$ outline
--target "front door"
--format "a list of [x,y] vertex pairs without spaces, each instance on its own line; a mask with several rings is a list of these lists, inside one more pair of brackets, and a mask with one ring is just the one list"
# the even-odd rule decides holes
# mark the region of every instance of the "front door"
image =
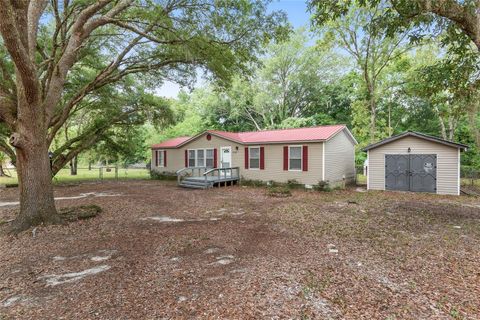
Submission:
[[223,168],[230,168],[232,165],[232,157],[231,152],[232,154],[232,148],[229,146],[225,147],[221,147],[221,162],[220,167]]
[[385,155],[385,186],[386,190],[396,190],[420,192],[436,192],[436,175],[437,159],[436,155],[430,154],[397,154],[395,155]]
[[[220,159],[220,168],[231,168],[232,166],[232,150],[231,146],[227,146],[225,147],[221,147],[221,153],[220,151],[221,156]],[[221,172],[222,177],[223,176],[231,176],[231,170],[229,170],[225,172]]]

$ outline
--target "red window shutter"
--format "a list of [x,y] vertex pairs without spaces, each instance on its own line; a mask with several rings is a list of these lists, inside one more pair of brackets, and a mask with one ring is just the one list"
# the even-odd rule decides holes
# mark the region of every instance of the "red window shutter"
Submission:
[[158,167],[159,163],[158,162],[158,152],[156,149],[154,152],[155,157],[154,155],[155,163],[155,167]]
[[164,152],[164,165],[163,163],[164,167],[167,167],[167,151],[166,150],[162,151]]
[[214,168],[218,168],[217,161],[218,160],[217,149],[215,148],[213,152],[214,152]]
[[245,147],[245,169],[248,169],[249,167],[249,151],[248,147]]
[[288,146],[284,146],[283,149],[283,169],[286,171],[288,171],[289,166],[288,163],[288,155],[289,157],[288,153],[289,149],[288,151]]
[[185,150],[185,167],[188,167],[188,150]]
[[264,152],[264,147],[260,147],[260,170],[264,170],[265,169]]
[[303,146],[302,150],[303,152],[302,158],[303,162],[302,168],[303,166],[303,171],[308,171],[308,146]]

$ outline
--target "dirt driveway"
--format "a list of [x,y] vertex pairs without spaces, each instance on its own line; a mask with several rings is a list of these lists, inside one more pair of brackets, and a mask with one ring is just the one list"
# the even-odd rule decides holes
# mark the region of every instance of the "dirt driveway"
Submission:
[[[378,319],[480,319],[480,199],[404,193],[360,192],[354,189],[324,193],[297,191],[289,198],[273,198],[266,195],[264,189],[235,187],[206,190],[184,190],[171,184],[154,181],[128,181],[55,187],[59,207],[86,204],[98,204],[105,210],[98,218],[63,226],[51,226],[28,231],[16,238],[8,235],[0,235],[0,319],[251,319],[255,318]],[[0,220],[14,217],[15,206],[1,206],[1,202],[16,202],[17,196],[14,189],[0,190]]]

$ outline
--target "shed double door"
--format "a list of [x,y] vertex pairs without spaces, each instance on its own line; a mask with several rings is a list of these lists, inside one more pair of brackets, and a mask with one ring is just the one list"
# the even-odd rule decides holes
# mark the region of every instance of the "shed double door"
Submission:
[[385,190],[394,190],[420,192],[429,192],[436,193],[437,167],[437,156],[433,154],[393,154],[389,155],[385,155]]

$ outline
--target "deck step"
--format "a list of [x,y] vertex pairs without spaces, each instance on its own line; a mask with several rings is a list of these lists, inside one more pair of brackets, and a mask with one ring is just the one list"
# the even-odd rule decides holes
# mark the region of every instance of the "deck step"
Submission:
[[209,187],[210,187],[210,183],[208,183],[197,181],[190,181],[185,179],[178,185],[185,188],[186,188],[205,189]]
[[193,178],[186,178],[181,182],[187,182],[200,183],[204,184],[206,182],[203,179],[201,180]]
[[184,188],[199,189],[207,189],[207,186],[195,185],[185,184],[181,183],[180,185],[179,183],[179,186]]
[[192,181],[184,180],[180,183],[185,184],[194,185],[198,185],[207,186],[211,184],[209,183],[208,183],[197,181]]

